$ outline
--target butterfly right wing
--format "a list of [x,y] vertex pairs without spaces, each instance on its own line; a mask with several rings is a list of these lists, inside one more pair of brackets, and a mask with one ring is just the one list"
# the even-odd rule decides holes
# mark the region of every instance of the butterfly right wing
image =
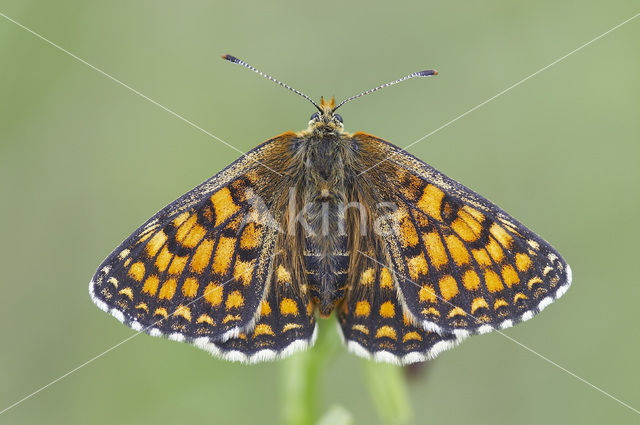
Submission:
[[399,295],[407,311],[426,329],[463,336],[509,327],[521,321],[527,320],[565,293],[571,282],[571,269],[552,246],[494,204],[399,148],[381,139],[362,133],[355,133],[354,137],[365,157],[375,162],[365,168],[371,186],[377,186],[375,198],[393,204],[396,211],[385,216],[386,230],[383,238],[393,265],[393,274],[398,284]]
[[374,250],[362,250],[361,266],[357,271],[353,270],[354,277],[343,302],[337,309],[337,315],[343,340],[349,350],[359,356],[385,362],[404,365],[433,359],[442,352],[456,346],[462,339],[450,333],[437,333],[426,330],[406,313],[404,307],[400,301],[390,268],[383,265],[383,254]]

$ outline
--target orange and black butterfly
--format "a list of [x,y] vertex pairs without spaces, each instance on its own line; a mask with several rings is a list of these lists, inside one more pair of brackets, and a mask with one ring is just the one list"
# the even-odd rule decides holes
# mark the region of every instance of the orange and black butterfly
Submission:
[[506,328],[532,317],[564,293],[571,283],[571,269],[554,248],[491,202],[390,143],[364,132],[347,133],[336,110],[349,100],[412,77],[436,75],[436,71],[422,71],[352,97],[336,106],[333,99],[316,104],[306,95],[266,75],[235,57],[225,54],[224,59],[246,67],[307,98],[317,109],[304,132],[286,132],[263,143],[217,174],[167,206],[140,227],[103,262],[88,287],[94,303],[135,330],[191,343],[225,359],[253,362],[279,358],[313,345],[317,330],[317,316],[327,317],[335,311],[346,346],[358,355],[403,365],[432,358],[470,335]]

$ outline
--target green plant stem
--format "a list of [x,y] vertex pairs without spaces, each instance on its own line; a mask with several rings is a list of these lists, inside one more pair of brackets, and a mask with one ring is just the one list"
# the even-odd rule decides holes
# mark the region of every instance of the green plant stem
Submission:
[[364,377],[375,407],[382,422],[391,425],[398,425],[407,423],[412,418],[412,413],[405,375],[401,367],[389,364],[382,363],[378,363],[371,361],[362,361]]
[[331,320],[320,320],[318,337],[315,345],[312,349],[294,355],[283,362],[282,400],[281,407],[283,423],[287,425],[310,425],[315,424],[319,417],[319,405],[320,399],[319,392],[321,372],[336,352],[339,343],[335,329],[335,321]]

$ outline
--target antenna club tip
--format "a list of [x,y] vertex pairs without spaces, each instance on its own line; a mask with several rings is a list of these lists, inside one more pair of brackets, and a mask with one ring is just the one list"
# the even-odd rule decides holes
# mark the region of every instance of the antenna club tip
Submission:
[[426,70],[418,72],[419,76],[424,77],[437,75],[439,74],[437,70]]
[[222,59],[235,63],[239,62],[237,58],[233,56],[228,54],[224,54],[223,56],[222,54]]

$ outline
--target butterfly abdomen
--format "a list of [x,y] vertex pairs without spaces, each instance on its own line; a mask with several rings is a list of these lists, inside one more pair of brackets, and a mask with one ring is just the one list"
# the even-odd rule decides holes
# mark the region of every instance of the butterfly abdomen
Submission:
[[347,273],[349,262],[349,256],[347,252],[347,240],[346,235],[339,235],[335,237],[321,236],[307,236],[305,242],[304,261],[310,288],[310,294],[318,306],[320,313],[324,316],[328,316],[338,301],[343,298],[347,281]]
[[304,245],[304,262],[310,289],[311,296],[316,302],[322,315],[329,315],[337,302],[343,298],[347,279],[347,272],[349,264],[349,258],[343,211],[344,197],[341,189],[335,189],[330,190],[325,187],[320,189],[314,197],[310,192],[309,200],[306,205],[305,214],[306,227]]

